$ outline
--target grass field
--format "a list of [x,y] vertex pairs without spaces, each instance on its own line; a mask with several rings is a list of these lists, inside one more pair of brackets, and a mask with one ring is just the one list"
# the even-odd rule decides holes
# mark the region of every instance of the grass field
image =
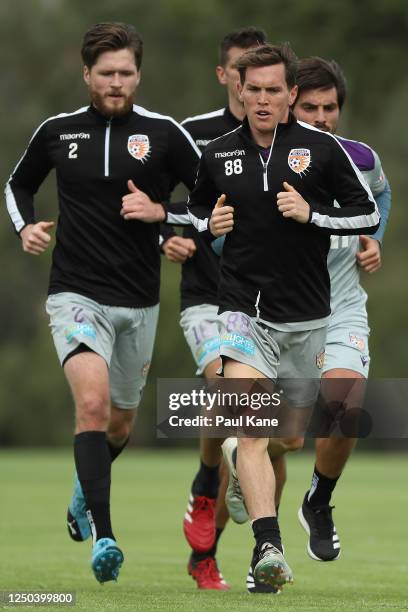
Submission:
[[127,557],[118,583],[97,584],[89,568],[90,544],[72,542],[66,534],[65,513],[71,487],[72,459],[69,451],[34,451],[21,449],[0,452],[1,470],[0,509],[0,590],[76,591],[77,601],[75,610],[115,610],[222,611],[279,609],[299,612],[327,610],[408,610],[407,501],[407,458],[401,455],[355,455],[341,481],[335,495],[335,517],[343,548],[341,560],[325,564],[311,561],[305,552],[306,536],[297,521],[296,512],[311,475],[313,457],[306,453],[290,457],[288,482],[281,508],[281,523],[287,558],[295,574],[295,586],[286,588],[280,596],[263,595],[253,596],[246,593],[245,581],[252,545],[252,537],[248,526],[229,525],[221,539],[218,558],[222,572],[232,587],[229,592],[200,592],[186,571],[188,547],[183,537],[181,526],[189,487],[197,462],[197,455],[189,451],[127,451],[119,458],[113,468],[112,513],[115,534]]

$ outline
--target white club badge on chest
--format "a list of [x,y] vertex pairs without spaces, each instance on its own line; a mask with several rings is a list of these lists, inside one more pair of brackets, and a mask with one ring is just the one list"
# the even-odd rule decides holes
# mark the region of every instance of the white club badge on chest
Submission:
[[143,163],[147,160],[150,155],[151,148],[149,138],[147,135],[141,134],[137,134],[129,136],[127,148],[131,156]]

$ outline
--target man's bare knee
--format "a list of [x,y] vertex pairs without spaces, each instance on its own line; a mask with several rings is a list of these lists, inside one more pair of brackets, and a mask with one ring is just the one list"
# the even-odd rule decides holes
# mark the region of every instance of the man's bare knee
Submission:
[[270,440],[268,447],[268,451],[271,457],[272,458],[284,453],[289,452],[293,452],[303,448],[304,442],[304,438],[300,437],[296,437],[292,438],[274,438]]
[[108,431],[108,436],[109,440],[113,445],[120,446],[129,438],[132,429],[136,414],[136,409],[122,409],[112,406]]
[[288,452],[293,452],[302,449],[304,444],[304,438],[300,437],[294,437],[296,438],[292,438],[286,439],[284,441],[285,451]]
[[112,428],[110,424],[107,432],[109,440],[113,445],[119,446],[123,444],[129,437],[132,429],[132,423],[125,422]]
[[238,439],[238,452],[240,451],[246,453],[256,453],[263,452],[267,447],[268,443],[267,439],[263,438],[258,438],[242,437]]
[[110,408],[108,400],[98,393],[91,391],[86,393],[77,401],[76,412],[76,418],[77,426],[80,431],[93,430],[106,430],[109,422],[109,410]]

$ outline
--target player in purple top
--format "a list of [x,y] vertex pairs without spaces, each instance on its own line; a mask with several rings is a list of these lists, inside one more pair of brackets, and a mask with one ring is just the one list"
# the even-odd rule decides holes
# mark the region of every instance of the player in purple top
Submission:
[[[366,306],[367,295],[360,284],[360,269],[370,273],[379,269],[381,265],[381,244],[386,226],[391,202],[391,192],[377,153],[367,145],[348,139],[336,137],[361,172],[376,200],[381,216],[380,227],[373,236],[332,236],[328,262],[331,284],[331,315],[328,328],[321,392],[325,406],[331,402],[339,402],[354,406],[361,406],[364,392],[364,381],[368,376],[370,358],[368,347],[369,331]],[[316,438],[316,461],[310,489],[306,494],[299,512],[299,519],[309,536],[308,553],[313,559],[326,561],[338,559],[341,551],[339,539],[332,518],[331,495],[350,455],[357,441],[350,432],[345,432],[347,437],[326,437]],[[346,93],[345,77],[336,62],[314,57],[301,60],[297,77],[299,90],[294,106],[294,112],[298,120],[304,121],[323,131],[335,134]],[[332,379],[342,379],[334,385]]]

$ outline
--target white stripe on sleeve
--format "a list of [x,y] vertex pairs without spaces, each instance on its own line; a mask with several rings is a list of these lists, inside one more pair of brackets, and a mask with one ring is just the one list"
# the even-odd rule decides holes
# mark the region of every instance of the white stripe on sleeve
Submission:
[[377,225],[380,219],[377,208],[371,215],[362,215],[351,217],[334,217],[316,212],[312,213],[311,222],[320,227],[332,229],[354,229],[371,227]]
[[5,188],[5,194],[7,207],[9,214],[17,232],[20,232],[22,228],[26,225],[19,211],[15,197],[11,188],[10,183],[15,173],[20,165],[26,154],[30,144],[44,124],[52,120],[83,113],[87,111],[89,107],[81,107],[81,108],[71,113],[62,113],[48,118],[40,124],[31,137],[28,145],[23,154],[17,163],[10,177],[9,178]]
[[192,214],[191,210],[189,208],[188,213],[191,224],[193,224],[196,229],[200,232],[207,231],[208,227],[209,218],[201,219]]
[[170,224],[181,225],[191,225],[190,215],[186,213],[187,214],[176,214],[169,212],[167,212],[167,220],[166,222]]
[[9,183],[7,183],[5,190],[6,203],[8,212],[18,234],[25,225],[26,225],[23,218],[20,213],[13,193]]

